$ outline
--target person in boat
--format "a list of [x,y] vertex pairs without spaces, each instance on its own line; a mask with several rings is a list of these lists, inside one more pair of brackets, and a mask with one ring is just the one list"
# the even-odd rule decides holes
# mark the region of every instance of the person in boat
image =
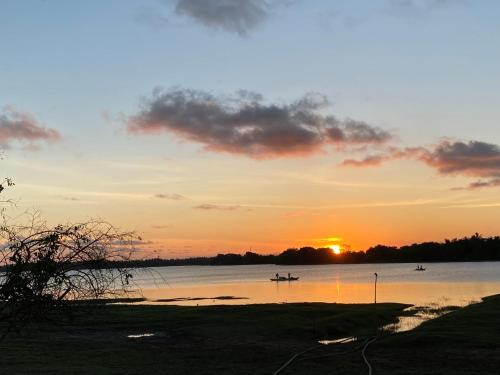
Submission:
[[292,279],[291,278],[291,274],[289,272],[288,274],[288,280]]
[[279,273],[276,273],[276,280],[279,280]]

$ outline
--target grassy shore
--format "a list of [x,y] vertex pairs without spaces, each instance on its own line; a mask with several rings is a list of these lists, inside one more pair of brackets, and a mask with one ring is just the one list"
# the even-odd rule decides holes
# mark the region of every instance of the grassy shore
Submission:
[[[279,304],[199,307],[119,305],[89,305],[76,308],[71,318],[58,318],[57,324],[39,324],[20,334],[11,334],[0,342],[0,363],[4,373],[15,374],[271,374],[296,353],[309,348],[315,349],[299,357],[282,374],[366,374],[367,370],[360,356],[360,342],[326,347],[318,345],[316,341],[354,335],[364,339],[373,335],[377,327],[394,321],[407,305],[398,304],[356,305],[306,303],[302,304]],[[497,374],[500,367],[500,318],[500,296],[486,298],[482,303],[461,309],[423,325],[411,332],[381,337],[368,347],[367,354],[377,374]],[[134,338],[126,336],[153,333],[152,337]]]

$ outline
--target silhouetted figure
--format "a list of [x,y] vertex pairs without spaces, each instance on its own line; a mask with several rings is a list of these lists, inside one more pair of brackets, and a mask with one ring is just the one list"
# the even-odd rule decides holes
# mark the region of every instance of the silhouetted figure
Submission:
[[288,272],[288,278],[290,281],[291,276],[290,272],[289,274]]
[[276,280],[280,279],[279,278],[279,274],[277,272],[276,274]]

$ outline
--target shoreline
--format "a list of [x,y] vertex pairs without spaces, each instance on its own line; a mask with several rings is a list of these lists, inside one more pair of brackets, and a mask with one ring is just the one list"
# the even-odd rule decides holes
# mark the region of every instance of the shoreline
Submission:
[[[439,264],[472,263],[500,263],[500,260],[494,259],[496,260],[467,260],[431,261],[399,261],[389,262],[385,261],[375,262],[342,262],[320,263],[300,263],[288,264],[266,263],[233,264],[162,264],[141,266],[137,265],[134,266],[124,267],[130,269],[145,269],[150,268],[173,267],[212,267],[216,268],[223,267],[234,267],[257,266],[270,266],[283,267],[306,266],[327,266],[336,265],[340,266],[345,265],[375,265],[373,264],[381,265],[385,264],[389,265],[394,264]],[[133,259],[130,263],[137,263]],[[124,262],[125,266],[129,262]],[[108,267],[111,268],[119,268],[117,267]]]

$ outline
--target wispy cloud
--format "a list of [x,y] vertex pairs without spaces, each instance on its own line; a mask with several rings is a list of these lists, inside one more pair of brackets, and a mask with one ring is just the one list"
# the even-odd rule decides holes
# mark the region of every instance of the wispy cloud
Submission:
[[172,227],[171,225],[152,225],[151,227],[154,229],[168,229]]
[[281,217],[288,219],[300,218],[316,216],[321,216],[322,214],[323,213],[312,211],[314,210],[297,210],[293,211],[287,212],[281,215]]
[[427,149],[423,147],[405,148],[399,149],[401,148],[391,147],[384,152],[367,156],[361,159],[346,159],[342,161],[341,166],[348,167],[359,167],[359,168],[379,166],[389,161],[398,159],[411,158],[415,158],[419,159],[425,154],[430,153]]
[[322,110],[329,105],[328,98],[319,94],[308,94],[293,102],[286,104],[265,103],[261,94],[243,91],[230,96],[218,97],[203,91],[184,89],[173,89],[167,91],[155,90],[152,97],[146,100],[142,111],[128,119],[127,130],[132,134],[149,134],[168,133],[179,139],[200,143],[208,151],[238,154],[258,159],[285,157],[301,157],[320,152],[328,145],[338,149],[383,145],[393,139],[392,134],[388,131],[361,121],[349,119],[341,120],[332,115],[323,115]]
[[347,167],[369,167],[378,166],[382,164],[390,158],[391,157],[386,155],[380,154],[376,154],[378,155],[369,155],[362,159],[347,159],[342,162],[341,165]]
[[419,13],[423,12],[427,12],[452,6],[465,3],[468,0],[389,0],[392,8],[397,11],[406,14]]
[[495,187],[500,187],[500,178],[492,178],[494,179],[486,180],[480,180],[470,183],[468,186],[464,187],[455,188],[454,190],[473,190],[482,188]]
[[210,211],[211,210],[230,211],[234,211],[239,209],[242,207],[238,206],[230,205],[231,206],[226,205],[208,204],[202,204],[192,207],[195,209]]
[[76,202],[80,201],[82,199],[72,196],[61,196],[60,199],[65,201],[69,201]]
[[5,107],[1,113],[0,111],[0,147],[7,148],[15,141],[31,148],[36,147],[39,142],[52,142],[60,140],[61,136],[57,130],[52,129],[41,126],[33,116],[25,112],[21,112],[12,107]]
[[168,194],[160,193],[154,195],[154,198],[172,200],[183,200],[187,198],[182,195],[178,194],[174,193],[175,194]]
[[467,204],[462,204],[450,205],[443,207],[446,208],[495,208],[500,207],[500,202],[495,202],[491,203],[481,203],[473,204],[475,203]]

